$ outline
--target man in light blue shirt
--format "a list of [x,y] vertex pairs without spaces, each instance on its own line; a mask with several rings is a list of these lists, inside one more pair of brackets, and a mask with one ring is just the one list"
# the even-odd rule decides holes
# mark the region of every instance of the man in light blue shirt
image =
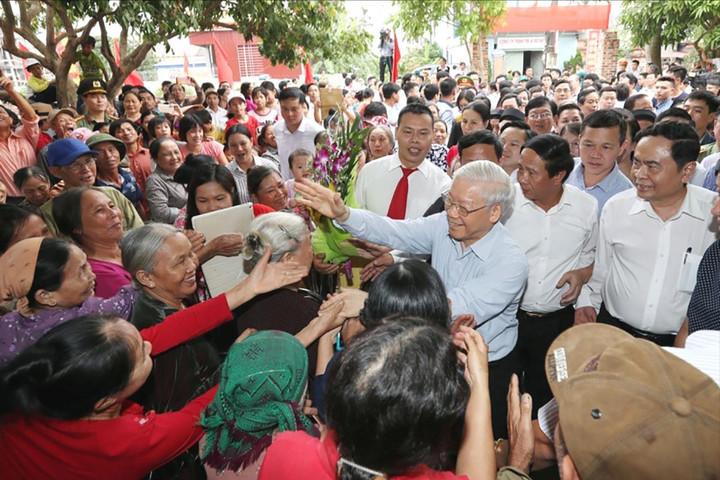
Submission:
[[673,97],[675,97],[675,83],[673,77],[669,76],[663,76],[658,78],[655,85],[655,113],[658,115],[672,107],[673,101]]
[[633,183],[618,169],[617,160],[623,149],[627,147],[627,124],[620,114],[610,109],[598,110],[587,116],[583,122],[579,139],[581,163],[576,166],[566,181],[567,185],[572,185],[592,195],[598,202],[598,218],[600,217],[604,204],[614,195],[623,191],[633,188]]
[[445,285],[451,305],[453,318],[471,313],[489,348],[491,401],[493,406],[493,428],[497,439],[506,433],[503,404],[509,380],[517,365],[515,350],[518,332],[517,311],[528,274],[527,260],[519,245],[499,221],[503,213],[512,206],[514,195],[514,188],[509,176],[496,164],[480,160],[462,167],[455,174],[450,191],[444,195],[445,212],[413,220],[394,220],[366,211],[347,208],[339,196],[321,186],[304,181],[295,187],[304,197],[298,201],[339,222],[342,227],[357,237],[386,246],[417,254],[432,254],[432,266],[437,270]]

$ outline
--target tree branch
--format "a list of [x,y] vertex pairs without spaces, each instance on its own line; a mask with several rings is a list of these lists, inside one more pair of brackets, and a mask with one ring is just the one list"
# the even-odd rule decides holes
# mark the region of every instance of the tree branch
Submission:
[[34,0],[28,9],[27,12],[28,17],[32,19],[44,11],[40,3]]
[[[45,41],[46,49],[46,57],[50,57],[47,54],[47,50],[52,50],[54,53],[56,50],[57,40],[55,36],[54,15],[52,10],[48,9],[46,12],[46,43]],[[55,71],[57,65],[53,64],[52,70]]]
[[4,14],[5,15],[0,17],[0,29],[2,29],[3,35],[3,47],[8,51],[8,46],[15,47],[15,32],[14,30],[16,21],[12,6],[9,0],[0,0]]
[[72,38],[76,36],[76,32],[74,27],[66,11],[62,8],[58,6],[55,0],[42,0],[47,6],[51,10],[58,16],[69,38]]
[[12,9],[11,1],[3,0],[0,3],[5,14],[5,18],[0,17],[0,28],[3,32],[3,47],[10,53],[21,58],[35,58],[45,64],[43,57],[27,52],[21,50],[16,46],[17,40],[15,34],[17,34],[40,52],[46,53],[46,46],[36,35],[32,30],[29,23],[19,25],[15,24],[17,19]]
[[111,51],[108,40],[108,36],[104,20],[101,16],[98,21],[101,32],[101,52],[108,61],[113,76],[120,74],[120,70],[116,62],[116,60]]
[[120,57],[123,58],[127,55],[128,33],[128,27],[124,24],[121,29],[119,40],[119,45]]
[[20,24],[23,25],[28,25],[30,24],[30,20],[28,19],[27,4],[26,0],[18,0],[18,4],[20,15]]
[[238,25],[220,21],[214,21],[216,22],[212,22],[213,26],[217,26],[234,30],[238,28]]

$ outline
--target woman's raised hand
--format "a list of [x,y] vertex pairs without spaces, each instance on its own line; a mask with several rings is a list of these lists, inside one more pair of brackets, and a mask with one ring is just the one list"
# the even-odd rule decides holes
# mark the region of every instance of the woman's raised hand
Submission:
[[364,307],[365,301],[368,297],[368,293],[357,289],[347,289],[341,288],[339,293],[334,295],[326,300],[321,306],[319,310],[321,314],[328,310],[332,309],[338,304],[345,304],[339,314],[341,318],[352,318],[360,316],[360,312]]
[[234,257],[240,254],[243,248],[244,242],[244,235],[237,233],[229,233],[218,236],[211,241],[210,240],[209,245],[214,254],[227,257]]
[[482,388],[488,389],[488,348],[484,341],[482,335],[475,330],[466,326],[461,326],[458,331],[454,336],[454,343],[466,352],[459,351],[458,356],[461,362],[465,367],[464,375],[471,389]]
[[284,286],[298,283],[303,278],[308,274],[308,268],[300,265],[294,262],[287,262],[269,263],[272,250],[268,247],[251,272],[247,279],[254,293],[259,294],[275,290]]

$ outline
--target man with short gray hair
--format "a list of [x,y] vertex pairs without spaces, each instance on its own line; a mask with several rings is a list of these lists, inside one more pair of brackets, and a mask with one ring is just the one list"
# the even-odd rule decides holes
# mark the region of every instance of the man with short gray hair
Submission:
[[445,212],[413,220],[393,220],[368,211],[348,208],[334,192],[317,184],[305,181],[296,184],[296,190],[304,196],[297,201],[339,222],[342,227],[358,238],[414,254],[432,254],[432,265],[444,281],[454,320],[465,314],[473,315],[477,330],[482,334],[489,348],[491,401],[493,406],[493,428],[496,438],[506,438],[506,411],[503,407],[508,384],[517,364],[515,349],[518,335],[517,311],[528,274],[528,266],[525,254],[499,220],[512,205],[515,193],[512,180],[497,164],[485,161],[477,161],[464,166],[456,172],[450,189],[443,197]]

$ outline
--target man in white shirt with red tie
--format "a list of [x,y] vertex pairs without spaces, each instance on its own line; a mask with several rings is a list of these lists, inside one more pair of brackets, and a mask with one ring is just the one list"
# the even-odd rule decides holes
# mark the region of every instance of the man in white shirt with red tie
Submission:
[[420,217],[439,196],[450,188],[451,180],[442,170],[425,159],[433,140],[432,113],[426,106],[418,104],[409,104],[399,112],[396,134],[398,145],[397,153],[367,163],[359,173],[355,192],[356,200],[360,208],[395,219],[412,219]]
[[[399,112],[396,134],[398,149],[397,153],[367,163],[359,173],[355,191],[355,197],[359,208],[398,220],[419,218],[441,194],[450,189],[451,181],[448,175],[426,158],[433,141],[433,119],[431,111],[425,105],[409,104]],[[363,273],[363,279],[366,271],[371,279],[394,262],[397,252],[393,255],[388,253],[376,258],[373,262]],[[371,276],[369,270],[374,272]]]

